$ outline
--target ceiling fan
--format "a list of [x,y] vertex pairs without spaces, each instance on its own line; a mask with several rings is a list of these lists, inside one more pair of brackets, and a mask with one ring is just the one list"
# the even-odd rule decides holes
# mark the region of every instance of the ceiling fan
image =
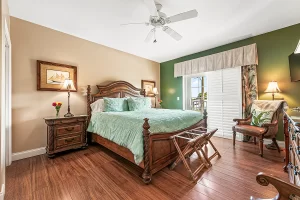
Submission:
[[151,25],[153,27],[148,34],[145,40],[145,42],[150,42],[153,38],[153,43],[157,42],[155,33],[157,28],[162,28],[162,30],[174,39],[178,41],[182,39],[182,36],[178,33],[168,26],[165,26],[168,24],[189,19],[194,18],[198,16],[198,13],[196,9],[185,12],[169,17],[168,18],[166,14],[162,12],[161,13],[162,6],[160,3],[156,2],[153,0],[144,0],[144,2],[148,8],[150,12],[149,22],[139,23],[134,23],[120,24],[122,25],[143,24],[147,26]]

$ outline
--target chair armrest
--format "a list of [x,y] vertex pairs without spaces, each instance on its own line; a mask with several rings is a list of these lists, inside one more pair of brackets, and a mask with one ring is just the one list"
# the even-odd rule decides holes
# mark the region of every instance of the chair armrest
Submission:
[[261,128],[262,127],[266,127],[266,128],[270,127],[274,127],[278,125],[278,120],[276,120],[276,121],[272,123],[268,123],[262,124]]
[[252,115],[250,115],[250,116],[244,119],[233,119],[234,122],[237,122],[237,124],[250,124],[250,120],[251,122]]
[[[290,183],[288,183],[280,179],[275,177],[272,175],[267,175],[261,172],[256,176],[256,180],[260,185],[264,186],[268,186],[270,184],[274,186],[277,189],[278,193],[275,197],[271,199],[278,199],[279,196],[280,198],[281,199],[289,199],[290,194],[291,195],[295,195],[300,196],[300,187],[294,185]],[[255,200],[255,199],[259,200],[263,200],[264,199],[256,198],[255,198],[251,196],[250,199],[251,200]]]

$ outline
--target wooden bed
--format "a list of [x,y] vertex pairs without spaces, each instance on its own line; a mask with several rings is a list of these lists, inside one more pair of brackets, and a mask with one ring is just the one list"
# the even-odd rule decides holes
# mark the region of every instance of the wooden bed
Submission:
[[[139,165],[143,170],[142,176],[143,180],[146,184],[150,183],[152,175],[170,164],[175,160],[177,156],[177,152],[172,141],[170,137],[181,132],[198,127],[207,127],[207,116],[204,112],[204,119],[189,127],[185,129],[174,132],[168,133],[161,133],[150,134],[149,128],[150,130],[149,119],[145,118],[144,123],[140,125],[143,126],[144,144],[144,157],[143,161]],[[104,86],[100,85],[97,85],[99,92],[95,94],[91,94],[91,87],[92,86],[88,85],[87,92],[87,104],[88,122],[90,121],[91,115],[91,109],[90,104],[101,98],[106,97],[114,98],[133,97],[141,97],[145,96],[145,91],[141,89],[136,88],[131,84],[127,82],[123,81],[116,81]],[[92,141],[97,143],[107,148],[126,159],[135,164],[134,160],[134,156],[130,150],[115,143],[102,137],[95,133],[90,133]],[[183,142],[179,144],[182,148],[186,145]]]

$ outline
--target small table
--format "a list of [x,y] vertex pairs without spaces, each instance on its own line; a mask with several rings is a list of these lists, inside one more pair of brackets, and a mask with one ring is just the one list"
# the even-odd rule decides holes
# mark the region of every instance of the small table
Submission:
[[87,136],[86,132],[88,115],[78,115],[71,117],[52,117],[44,118],[45,122],[47,125],[47,143],[46,152],[49,157],[54,157],[56,153],[64,151],[71,149],[82,148],[87,148]]

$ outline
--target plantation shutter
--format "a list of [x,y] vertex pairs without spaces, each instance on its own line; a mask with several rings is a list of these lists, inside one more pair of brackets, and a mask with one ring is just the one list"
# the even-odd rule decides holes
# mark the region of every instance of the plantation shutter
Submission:
[[215,135],[220,137],[232,139],[232,126],[235,125],[234,118],[242,118],[242,93],[241,86],[242,88],[241,79],[241,67],[236,67],[234,68],[224,69],[207,73],[208,87],[207,107],[208,117],[208,128],[212,129],[217,128],[219,129]]

